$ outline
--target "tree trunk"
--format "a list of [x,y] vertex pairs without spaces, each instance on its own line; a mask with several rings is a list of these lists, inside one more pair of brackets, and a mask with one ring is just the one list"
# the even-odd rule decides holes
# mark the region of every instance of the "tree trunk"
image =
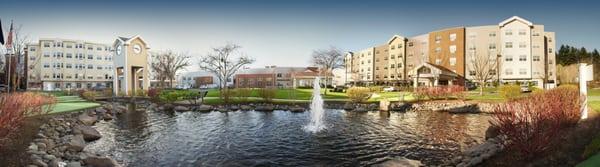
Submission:
[[327,85],[328,79],[327,81],[328,77],[326,75],[325,78],[324,90],[325,89],[324,95],[327,95]]
[[485,83],[484,81],[480,81],[480,95],[483,96],[483,94]]

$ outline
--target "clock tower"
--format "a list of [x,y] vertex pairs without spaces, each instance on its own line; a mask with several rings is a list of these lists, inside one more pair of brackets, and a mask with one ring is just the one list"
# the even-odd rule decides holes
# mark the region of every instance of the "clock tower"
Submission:
[[145,41],[139,36],[135,36],[130,38],[118,37],[113,44],[113,60],[114,68],[113,87],[115,95],[124,94],[128,96],[134,96],[138,90],[144,91],[148,90],[149,84],[149,70],[148,63],[149,55],[148,50],[150,49]]

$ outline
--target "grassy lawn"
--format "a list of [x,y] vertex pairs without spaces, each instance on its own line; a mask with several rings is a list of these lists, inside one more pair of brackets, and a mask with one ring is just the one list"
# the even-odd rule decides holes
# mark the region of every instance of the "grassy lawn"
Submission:
[[100,104],[92,102],[87,101],[77,96],[61,96],[57,97],[57,102],[53,108],[49,113],[50,114],[58,113],[75,111],[83,109],[91,108],[95,107],[100,106]]
[[[288,99],[307,100],[311,99],[312,95],[312,89],[277,89],[276,96],[275,94],[275,99]],[[324,89],[322,89],[321,92],[323,96],[324,99],[346,99],[347,97],[345,93],[335,92],[327,92],[327,95],[324,95]],[[210,89],[207,94],[207,97],[219,97],[220,91],[217,89]],[[249,97],[260,97],[259,94],[259,89],[253,89]]]

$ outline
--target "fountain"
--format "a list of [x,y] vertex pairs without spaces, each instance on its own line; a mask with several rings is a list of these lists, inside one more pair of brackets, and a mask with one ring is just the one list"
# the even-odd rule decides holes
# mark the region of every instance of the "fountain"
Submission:
[[323,100],[320,94],[320,81],[319,83],[320,78],[316,77],[313,84],[312,100],[311,101],[310,110],[311,120],[309,124],[304,127],[305,130],[309,132],[315,133],[325,129],[325,127],[322,120],[324,114],[323,101]]

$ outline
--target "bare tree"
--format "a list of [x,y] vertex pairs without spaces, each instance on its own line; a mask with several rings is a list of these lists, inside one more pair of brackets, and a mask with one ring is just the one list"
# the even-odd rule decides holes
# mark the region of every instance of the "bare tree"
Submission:
[[483,91],[486,83],[494,78],[496,72],[500,71],[496,71],[498,64],[497,56],[490,53],[490,51],[485,55],[478,55],[476,50],[473,50],[470,55],[471,59],[471,63],[473,68],[472,70],[475,72],[474,79],[477,82],[479,82],[480,88],[480,95],[483,95]]
[[173,87],[173,80],[175,80],[176,73],[190,65],[189,60],[190,56],[186,53],[175,53],[169,50],[168,51],[156,54],[151,58],[155,59],[151,62],[150,66],[160,83],[161,87],[164,87],[165,80],[169,80],[169,87]]
[[224,46],[216,47],[212,48],[212,52],[208,53],[200,58],[199,63],[199,68],[215,75],[219,79],[220,98],[223,98],[224,93],[227,93],[228,89],[227,84],[227,80],[233,76],[239,69],[246,65],[253,63],[254,59],[250,58],[243,53],[239,52],[241,46],[234,44],[227,44]]
[[312,64],[316,65],[317,66],[321,69],[320,72],[324,73],[325,79],[325,96],[327,93],[327,86],[329,82],[329,77],[334,69],[342,68],[344,65],[344,56],[340,50],[337,48],[332,46],[328,49],[322,49],[314,50],[312,54]]

